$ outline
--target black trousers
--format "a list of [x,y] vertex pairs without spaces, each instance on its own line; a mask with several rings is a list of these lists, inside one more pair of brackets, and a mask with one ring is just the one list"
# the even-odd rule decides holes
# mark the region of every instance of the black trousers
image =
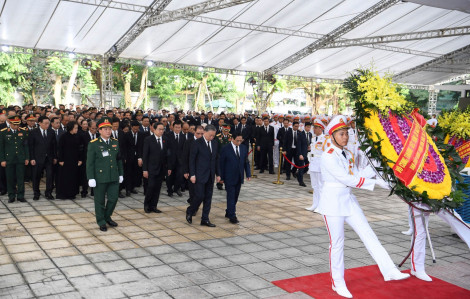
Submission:
[[167,177],[166,186],[167,184],[167,189],[168,193],[172,193],[177,191],[181,189],[182,187],[184,176],[183,177],[182,167],[180,163],[176,162],[174,167],[170,176]]
[[137,158],[132,158],[134,159],[130,159],[125,163],[124,170],[124,178],[125,188],[127,192],[129,192],[140,185],[139,180],[141,180],[142,176],[142,168],[138,166],[138,162]]
[[[298,174],[297,172],[297,168],[292,166],[289,162],[285,161],[284,165],[287,178],[291,176],[291,172],[293,174],[297,173],[297,179],[299,183],[303,183],[303,179],[304,169],[302,168],[298,169]],[[286,156],[292,163],[298,166],[303,166],[304,164],[304,160],[300,160],[299,156],[297,153],[296,149],[289,149],[291,150],[287,151]],[[305,156],[304,159],[306,158]]]
[[157,175],[153,175],[149,174],[148,180],[148,184],[144,201],[144,208],[150,208],[148,209],[156,208],[158,204],[161,189],[162,183],[164,177],[164,173],[162,170],[161,173]]
[[88,182],[86,174],[86,159],[79,168],[79,172],[81,189],[81,195],[87,195],[88,193]]
[[274,171],[273,160],[273,148],[269,146],[267,147],[262,146],[260,149],[260,163],[259,168],[262,170],[269,169],[269,172],[273,172]]
[[7,190],[6,175],[5,169],[4,167],[0,167],[0,192],[5,192],[6,194]]
[[32,166],[32,179],[34,195],[37,196],[41,195],[40,194],[40,190],[39,189],[42,173],[45,169],[46,177],[46,186],[45,195],[51,194],[52,193],[53,185],[53,175],[52,171],[53,165],[52,161],[49,159],[47,157],[45,161],[41,163],[37,163],[36,165]]
[[227,199],[227,205],[226,214],[229,218],[233,218],[236,217],[236,204],[237,204],[240,191],[241,187],[241,183],[239,179],[239,182],[235,184],[226,185]]
[[209,221],[209,215],[210,211],[214,185],[214,178],[208,180],[208,182],[204,183],[198,183],[197,178],[194,187],[194,197],[191,201],[190,205],[187,209],[187,214],[193,215],[199,208],[202,202],[203,206],[201,221]]
[[257,150],[258,146],[256,145],[255,144],[254,155],[254,165],[257,167],[261,169],[260,160],[260,155],[261,157],[260,151]]

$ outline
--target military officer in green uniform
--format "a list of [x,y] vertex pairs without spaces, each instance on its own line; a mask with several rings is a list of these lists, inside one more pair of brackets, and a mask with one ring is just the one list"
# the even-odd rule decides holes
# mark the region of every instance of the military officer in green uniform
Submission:
[[[219,145],[218,147],[218,151],[220,154],[221,149],[226,145],[231,143],[232,139],[232,135],[228,132],[230,132],[230,125],[224,123],[222,126],[222,133],[217,134],[215,138],[217,141]],[[223,183],[218,182],[216,185],[219,190],[223,190]]]
[[[111,137],[112,129],[112,124],[108,118],[103,118],[98,121],[97,126],[99,130],[100,137],[89,142],[87,153],[86,170],[89,186],[94,188],[94,194],[95,212],[97,223],[101,231],[107,231],[107,224],[115,228],[118,224],[111,219],[114,210],[117,203],[119,191],[119,185],[123,180],[123,169],[118,140]],[[107,203],[105,198],[107,194]]]
[[24,195],[24,177],[25,165],[29,165],[29,151],[27,141],[27,137],[28,137],[26,129],[19,127],[21,120],[19,116],[14,115],[9,117],[10,128],[5,128],[0,131],[0,156],[1,166],[5,168],[7,183],[7,191],[10,203],[14,202],[16,198],[19,202],[26,202]]

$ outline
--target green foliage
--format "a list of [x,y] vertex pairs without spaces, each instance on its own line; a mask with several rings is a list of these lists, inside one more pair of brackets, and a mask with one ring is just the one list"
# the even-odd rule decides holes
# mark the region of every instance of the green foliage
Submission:
[[21,54],[14,54],[0,53],[0,103],[6,105],[10,104],[14,99],[14,94],[18,86],[25,83],[26,79],[25,75],[29,72],[27,65],[31,59],[31,55]]

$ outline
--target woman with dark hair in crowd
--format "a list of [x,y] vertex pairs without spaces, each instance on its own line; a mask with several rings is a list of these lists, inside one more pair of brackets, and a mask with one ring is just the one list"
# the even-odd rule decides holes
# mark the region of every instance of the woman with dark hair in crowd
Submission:
[[66,126],[67,132],[63,134],[59,140],[58,149],[58,161],[59,165],[58,180],[56,195],[57,199],[75,199],[75,197],[79,192],[79,182],[80,184],[79,169],[83,160],[83,152],[81,143],[78,134],[78,124],[74,121],[69,121]]

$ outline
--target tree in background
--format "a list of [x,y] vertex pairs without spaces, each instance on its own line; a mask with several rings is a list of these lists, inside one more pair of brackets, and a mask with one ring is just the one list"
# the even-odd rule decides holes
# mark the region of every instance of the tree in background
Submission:
[[31,57],[30,55],[20,54],[14,54],[0,53],[0,103],[6,105],[14,101],[14,93],[18,87],[25,83],[26,79],[26,75],[29,71],[27,66]]
[[[279,92],[283,91],[288,90],[288,85],[285,80],[275,79],[274,84],[269,82],[265,80],[261,81],[259,77],[250,77],[248,82],[252,86],[253,94],[253,101],[259,114],[267,111],[267,108],[271,106],[271,101],[273,96],[275,92]],[[255,85],[250,79],[254,79]]]

